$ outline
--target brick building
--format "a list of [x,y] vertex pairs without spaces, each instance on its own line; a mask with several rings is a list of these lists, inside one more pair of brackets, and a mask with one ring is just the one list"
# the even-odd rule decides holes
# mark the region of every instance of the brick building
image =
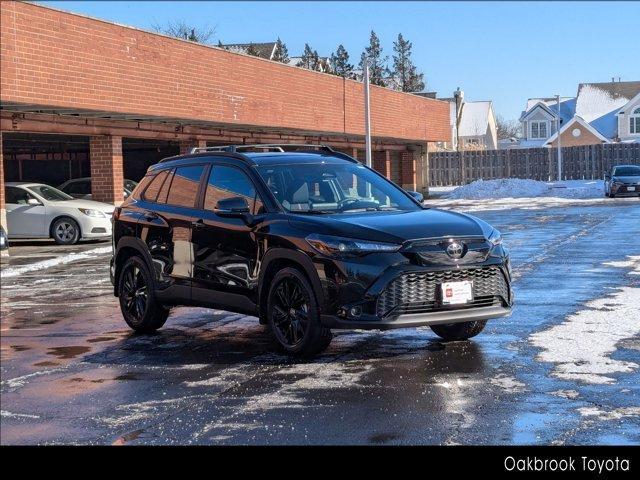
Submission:
[[[4,213],[4,181],[41,181],[55,186],[70,178],[92,176],[92,198],[116,204],[123,200],[123,178],[140,179],[148,166],[163,157],[188,151],[191,147],[235,143],[322,143],[364,159],[364,125],[363,86],[358,82],[169,37],[28,3],[1,1],[0,6],[1,57],[0,102],[0,207]],[[374,167],[405,188],[425,190],[426,152],[430,143],[450,140],[448,103],[372,86],[371,103]]]

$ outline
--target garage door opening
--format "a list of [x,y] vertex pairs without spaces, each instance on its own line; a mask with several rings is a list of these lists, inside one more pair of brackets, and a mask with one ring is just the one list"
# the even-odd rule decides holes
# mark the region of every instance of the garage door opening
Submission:
[[124,178],[130,180],[137,182],[146,174],[147,168],[164,158],[179,154],[179,146],[177,142],[157,140],[151,140],[124,138],[122,146],[123,154],[123,168]]

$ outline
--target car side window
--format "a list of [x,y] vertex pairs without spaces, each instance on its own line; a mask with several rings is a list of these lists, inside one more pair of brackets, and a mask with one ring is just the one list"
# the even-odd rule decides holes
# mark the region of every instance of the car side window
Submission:
[[73,182],[66,186],[65,192],[71,194],[87,194],[91,193],[90,182],[84,181],[79,181],[77,182]]
[[166,203],[169,191],[172,181],[175,170],[173,169],[168,172],[167,177],[158,195],[157,199],[157,203],[162,203],[162,204]]
[[9,204],[13,204],[24,205],[28,204],[28,199],[34,197],[24,190],[20,188],[9,186],[5,187],[5,202]]
[[253,183],[247,175],[241,170],[234,167],[219,165],[213,165],[209,177],[206,190],[204,202],[204,208],[213,211],[220,200],[232,197],[243,197],[246,201],[252,214],[262,213],[264,209],[263,203],[258,195]]
[[171,205],[194,208],[198,192],[200,180],[205,169],[204,165],[195,165],[191,166],[177,167],[172,179],[166,203]]
[[148,201],[155,202],[167,176],[167,170],[163,171],[160,171],[150,182],[148,186],[144,191],[142,195],[143,199]]

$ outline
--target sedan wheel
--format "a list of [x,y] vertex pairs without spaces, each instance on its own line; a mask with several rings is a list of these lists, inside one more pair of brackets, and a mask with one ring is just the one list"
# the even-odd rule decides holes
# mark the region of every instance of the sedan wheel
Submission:
[[79,240],[80,234],[80,230],[76,221],[70,218],[67,217],[56,220],[52,227],[52,235],[55,242],[60,245],[70,245],[74,244]]

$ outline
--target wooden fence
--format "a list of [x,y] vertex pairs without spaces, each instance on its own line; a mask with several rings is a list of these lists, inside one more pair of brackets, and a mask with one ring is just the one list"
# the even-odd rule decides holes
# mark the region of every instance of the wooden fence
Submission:
[[[525,149],[449,152],[433,152],[428,155],[428,177],[430,186],[462,185],[478,179],[521,178],[545,181],[557,179],[557,148],[532,148]],[[562,169],[563,179],[602,179],[605,171],[617,164],[631,164],[640,165],[640,144],[603,144],[562,148],[563,165]]]

